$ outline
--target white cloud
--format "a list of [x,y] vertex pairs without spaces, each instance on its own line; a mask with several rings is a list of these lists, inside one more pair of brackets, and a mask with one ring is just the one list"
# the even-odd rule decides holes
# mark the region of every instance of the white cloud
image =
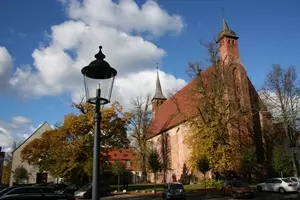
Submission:
[[[114,99],[126,104],[130,99],[143,93],[154,93],[156,73],[153,69],[156,62],[160,61],[166,52],[151,42],[144,39],[143,37],[134,35],[134,33],[140,33],[150,35],[157,37],[169,33],[179,34],[184,25],[181,17],[176,15],[171,15],[164,10],[155,2],[150,0],[145,2],[140,8],[134,1],[127,0],[123,0],[116,3],[110,0],[86,0],[82,1],[71,0],[63,2],[63,4],[70,19],[60,24],[51,27],[51,40],[48,44],[34,50],[32,56],[34,60],[33,66],[26,66],[18,67],[10,81],[11,86],[17,90],[22,96],[27,98],[38,97],[48,95],[55,95],[70,92],[74,100],[78,99],[78,93],[82,91],[83,87],[83,83],[80,71],[82,67],[88,65],[93,59],[94,54],[98,52],[98,45],[102,45],[104,54],[108,57],[106,59],[118,72],[114,94]],[[167,90],[177,89],[185,84],[184,80],[175,78],[174,76],[163,73],[161,73],[162,86]]]
[[82,3],[74,0],[70,0],[67,12],[70,18],[83,21],[88,24],[100,24],[104,26],[112,27],[122,31],[130,33],[134,31],[139,32],[147,32],[157,36],[163,35],[167,32],[180,33],[184,26],[183,21],[181,17],[177,15],[170,15],[158,5],[155,1],[150,0],[146,1],[140,8],[133,0],[125,0],[119,1],[119,4],[114,3],[110,0],[87,0]]
[[8,81],[10,77],[12,70],[12,59],[9,53],[5,47],[1,47],[0,45],[0,90],[6,89],[8,85]]
[[33,131],[31,130],[32,124],[32,120],[28,119],[23,116],[16,116],[11,119],[11,121],[0,121],[0,146],[4,148],[6,152],[8,150],[7,149],[11,148],[14,142],[15,142],[19,143],[24,141]]
[[25,117],[21,116],[14,116],[12,120],[14,124],[20,125],[25,124],[30,124],[33,122]]

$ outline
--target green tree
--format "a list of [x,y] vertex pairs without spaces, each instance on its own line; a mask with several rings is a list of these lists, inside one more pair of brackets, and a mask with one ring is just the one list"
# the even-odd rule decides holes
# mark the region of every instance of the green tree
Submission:
[[253,149],[248,149],[243,153],[241,163],[241,172],[245,174],[246,174],[247,178],[249,177],[251,181],[251,175],[253,170],[257,163],[257,161],[255,153]]
[[118,193],[120,190],[120,177],[125,171],[125,167],[123,163],[119,160],[117,160],[113,163],[112,168],[112,172],[116,175],[118,176]]
[[291,164],[292,160],[290,156],[287,154],[286,150],[282,147],[275,147],[273,150],[273,156],[272,165],[275,171],[277,171],[280,175],[282,177],[285,175],[283,174],[288,174],[290,173],[292,169]]
[[205,194],[206,192],[206,174],[209,170],[210,172],[211,167],[210,166],[209,160],[206,156],[202,156],[204,157],[199,158],[197,162],[197,170],[203,174],[204,176]]
[[156,189],[157,179],[157,175],[158,171],[160,171],[162,167],[162,165],[160,157],[158,151],[156,149],[152,149],[149,154],[148,160],[149,168],[154,175],[154,186],[155,196],[156,194]]
[[16,183],[22,183],[27,182],[29,178],[29,174],[26,168],[25,168],[21,165],[17,167],[16,167],[14,171],[13,172],[13,177]]

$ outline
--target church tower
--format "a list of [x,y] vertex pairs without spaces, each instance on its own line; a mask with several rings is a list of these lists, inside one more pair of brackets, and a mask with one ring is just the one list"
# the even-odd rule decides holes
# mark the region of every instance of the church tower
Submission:
[[167,98],[163,95],[162,90],[162,89],[159,77],[158,68],[157,69],[157,74],[156,83],[156,87],[155,94],[151,101],[152,103],[152,118],[154,118],[156,113],[156,112],[161,105],[165,102]]
[[238,61],[240,61],[240,57],[238,47],[238,38],[235,32],[229,29],[229,27],[225,19],[223,17],[223,28],[221,32],[219,34],[217,40],[217,42],[219,46],[220,60],[224,61],[230,59],[228,58],[232,58]]

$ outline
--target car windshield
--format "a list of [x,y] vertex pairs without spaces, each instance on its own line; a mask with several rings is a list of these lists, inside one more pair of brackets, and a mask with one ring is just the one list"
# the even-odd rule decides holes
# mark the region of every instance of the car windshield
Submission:
[[232,186],[235,187],[248,187],[248,184],[247,184],[243,182],[232,182]]
[[173,184],[169,186],[171,187],[169,188],[174,189],[184,189],[182,185],[180,184]]
[[289,179],[285,178],[281,180],[288,183],[295,182]]

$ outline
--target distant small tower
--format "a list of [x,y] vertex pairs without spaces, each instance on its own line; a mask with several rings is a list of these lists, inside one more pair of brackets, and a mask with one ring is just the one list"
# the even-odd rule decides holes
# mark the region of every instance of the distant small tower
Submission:
[[160,81],[159,76],[158,69],[158,65],[157,67],[157,72],[156,87],[155,94],[151,101],[152,103],[152,118],[154,118],[157,110],[166,100],[167,98],[163,95]]
[[240,57],[238,47],[238,38],[236,34],[233,30],[230,30],[228,25],[225,19],[223,17],[223,28],[221,32],[219,34],[217,40],[217,42],[219,46],[220,59],[223,60],[234,57],[233,58],[235,59],[240,60]]

